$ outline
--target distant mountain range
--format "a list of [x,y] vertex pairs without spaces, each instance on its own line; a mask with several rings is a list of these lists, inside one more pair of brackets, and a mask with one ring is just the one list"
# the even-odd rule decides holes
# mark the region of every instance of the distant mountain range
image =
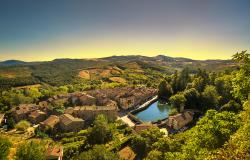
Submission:
[[27,62],[19,60],[8,60],[0,62],[0,67],[3,66],[11,66],[26,65],[30,65],[42,63],[45,61],[37,62]]
[[[158,55],[154,57],[150,57],[138,55],[130,55],[126,56],[113,56],[101,58],[85,59],[83,60],[87,60],[92,61],[92,60],[101,61],[116,62],[135,61],[149,61],[174,62],[215,62],[233,62],[230,60],[216,60],[218,59],[210,60],[195,60],[187,58],[179,57],[171,57],[163,55]],[[27,62],[19,60],[8,60],[0,62],[0,66],[8,66],[27,65],[32,65],[36,64],[47,63],[47,61],[33,62]],[[60,59],[56,59],[48,62],[64,62],[77,61],[77,60],[81,61],[83,59],[77,59],[64,58]]]
[[22,65],[26,63],[26,62],[18,60],[8,60],[0,62],[0,66],[7,66],[18,65]]

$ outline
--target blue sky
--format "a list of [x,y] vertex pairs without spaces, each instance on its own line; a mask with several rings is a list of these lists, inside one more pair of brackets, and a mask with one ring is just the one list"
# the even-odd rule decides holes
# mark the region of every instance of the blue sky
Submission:
[[186,57],[196,59],[228,59],[233,54],[238,51],[250,49],[250,1],[246,0],[148,0],[43,0],[39,1],[29,0],[0,0],[0,60],[13,59],[17,59],[29,61],[38,60],[51,60],[57,58],[91,58],[118,55],[126,55],[137,54],[149,56],[154,56],[158,54],[163,54],[175,57]]

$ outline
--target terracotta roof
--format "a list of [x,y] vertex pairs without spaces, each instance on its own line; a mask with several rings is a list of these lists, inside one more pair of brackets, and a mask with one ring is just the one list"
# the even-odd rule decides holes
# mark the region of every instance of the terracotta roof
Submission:
[[88,98],[94,99],[96,98],[88,94],[84,93],[78,98],[82,99],[83,97],[83,99],[87,97]]
[[59,117],[55,115],[51,115],[49,118],[42,122],[40,122],[46,125],[51,127],[52,129],[59,121]]
[[189,119],[187,120],[192,119],[193,114],[190,112],[188,111],[186,112],[172,116],[169,116],[172,118],[176,120],[177,121],[187,121],[185,120]]
[[83,110],[95,111],[100,110],[100,111],[107,110],[117,110],[117,107],[115,106],[76,106],[78,107],[74,107],[74,111]]
[[73,122],[83,122],[83,119],[73,117],[72,115],[68,114],[64,114],[60,116],[60,119],[61,123],[66,124],[64,125],[68,125]]
[[46,113],[39,110],[34,110],[36,111],[31,112],[29,116],[30,117],[35,118],[39,116],[39,115],[46,114]]
[[16,114],[21,114],[26,113],[32,111],[36,109],[39,109],[37,108],[39,107],[34,104],[21,104],[15,108],[14,111]]
[[73,107],[69,107],[63,112],[66,114],[72,114],[74,109]]

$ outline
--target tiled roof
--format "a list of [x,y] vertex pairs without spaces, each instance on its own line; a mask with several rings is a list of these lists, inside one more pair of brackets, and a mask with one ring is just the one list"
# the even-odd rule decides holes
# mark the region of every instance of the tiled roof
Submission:
[[21,114],[29,112],[34,110],[38,108],[35,104],[20,104],[19,106],[14,109],[15,113],[17,114]]
[[68,125],[73,122],[83,122],[83,119],[73,117],[72,115],[68,114],[64,114],[60,116],[60,119],[61,123],[65,124],[63,125]]
[[187,111],[188,112],[186,112],[172,116],[169,116],[172,118],[176,120],[177,121],[184,121],[192,119],[192,113]]
[[53,128],[59,121],[59,117],[55,115],[51,115],[49,118],[42,122],[44,124]]
[[39,116],[40,115],[45,114],[47,114],[39,110],[34,110],[36,111],[31,112],[29,116],[30,117],[35,118]]
[[117,107],[115,106],[76,106],[75,108],[74,106],[74,111],[86,110],[89,111],[99,111],[97,110],[102,111],[108,110],[106,111],[111,110],[117,110]]

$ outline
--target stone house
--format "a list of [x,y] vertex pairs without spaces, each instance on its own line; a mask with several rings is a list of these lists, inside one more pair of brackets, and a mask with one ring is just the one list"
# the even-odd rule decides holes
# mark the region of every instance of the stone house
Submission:
[[86,93],[96,98],[96,105],[99,106],[105,106],[108,102],[110,100],[116,101],[119,107],[120,108],[126,110],[137,106],[141,104],[151,98],[157,94],[157,90],[143,87],[135,88],[137,87],[120,87],[122,88],[104,89],[87,91]]
[[28,117],[28,119],[31,123],[36,124],[40,122],[45,120],[47,116],[48,115],[44,112],[39,110],[34,110],[36,111],[31,112]]
[[74,110],[74,108],[73,107],[69,107],[64,110],[64,114],[68,114],[72,115]]
[[17,122],[24,119],[28,119],[28,115],[33,111],[37,110],[39,107],[35,104],[20,104],[20,105],[16,107],[13,109],[12,110],[12,115],[16,122]]
[[48,106],[48,102],[46,101],[40,101],[38,104],[38,105],[40,108],[41,109],[46,109]]
[[64,114],[60,116],[60,129],[63,131],[71,132],[75,132],[79,131],[84,128],[84,120],[79,118],[76,118],[69,114]]
[[119,107],[125,110],[135,107],[143,103],[151,98],[157,94],[156,90],[154,89],[145,88],[141,87],[142,88],[135,88],[128,93],[127,92],[120,94],[115,98],[119,105]]
[[118,101],[120,108],[124,109],[125,110],[126,110],[135,106],[135,97],[133,96],[129,96],[131,97],[120,97],[118,100]]
[[105,105],[104,103],[104,105],[112,108],[117,108],[118,110],[118,107],[117,102],[116,102],[112,100],[108,100]]
[[189,111],[187,111],[173,116],[170,116],[168,119],[168,126],[176,130],[177,130],[183,127],[189,123],[192,122],[193,118],[193,113]]
[[96,98],[86,93],[78,92],[71,94],[70,98],[69,99],[69,100],[72,105],[81,105],[79,106],[88,105],[95,105],[96,103]]
[[45,131],[49,131],[48,130],[52,132],[56,132],[59,128],[59,124],[60,120],[58,116],[54,115],[52,115],[44,121],[42,122],[40,122],[40,126],[39,126],[41,130]]
[[85,120],[86,121],[90,121],[94,120],[94,119],[97,115],[102,114],[113,120],[117,118],[117,107],[113,106],[81,106],[83,107],[77,106],[79,107],[74,107],[73,114],[71,114],[75,117],[81,118]]
[[79,104],[78,105],[84,106],[85,105],[89,106],[97,104],[96,103],[96,98],[85,93],[83,95],[78,98]]

